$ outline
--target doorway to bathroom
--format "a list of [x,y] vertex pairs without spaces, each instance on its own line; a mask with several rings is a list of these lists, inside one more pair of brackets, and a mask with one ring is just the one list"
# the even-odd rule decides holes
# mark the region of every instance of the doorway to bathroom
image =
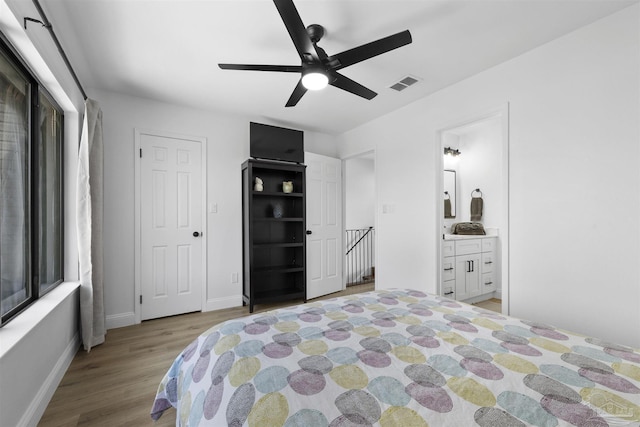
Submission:
[[[508,209],[509,203],[508,104],[501,107],[439,129],[436,140],[438,177],[436,194],[439,211],[437,224],[439,264],[438,286],[439,294],[473,304],[496,307],[503,313],[509,314],[509,249],[509,222]],[[469,243],[477,243],[477,253],[468,252]]]

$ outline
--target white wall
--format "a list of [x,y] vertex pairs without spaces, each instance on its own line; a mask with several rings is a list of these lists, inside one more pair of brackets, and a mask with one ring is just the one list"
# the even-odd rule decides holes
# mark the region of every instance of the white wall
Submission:
[[345,161],[344,173],[345,191],[345,229],[356,229],[372,227],[375,225],[375,189],[374,160],[368,158],[356,157]]
[[[249,156],[249,121],[268,123],[266,119],[241,117],[171,105],[110,92],[90,90],[91,96],[100,102],[103,112],[105,156],[105,244],[105,305],[108,328],[130,325],[135,322],[134,259],[134,128],[153,130],[207,138],[207,203],[217,204],[217,213],[207,213],[207,256],[206,309],[216,309],[241,305],[242,261],[242,238],[241,165]],[[329,135],[305,131],[305,151],[337,157],[335,138]],[[231,283],[232,273],[239,273],[239,283]]]
[[[32,305],[28,310],[3,327],[0,333],[0,426],[17,427],[36,426],[72,360],[79,348],[81,341],[78,333],[79,317],[79,289],[74,283],[64,283],[54,289]],[[28,329],[27,333],[21,332]]]
[[377,286],[382,287],[413,286],[435,293],[438,262],[437,203],[441,203],[440,193],[436,195],[436,155],[442,155],[435,145],[436,131],[509,103],[510,131],[510,242],[510,314],[520,317],[545,321],[561,327],[640,347],[640,295],[639,276],[640,240],[638,222],[640,216],[639,97],[640,53],[639,6],[633,6],[342,135],[341,158],[372,149],[377,150],[376,179],[378,187],[378,241]]

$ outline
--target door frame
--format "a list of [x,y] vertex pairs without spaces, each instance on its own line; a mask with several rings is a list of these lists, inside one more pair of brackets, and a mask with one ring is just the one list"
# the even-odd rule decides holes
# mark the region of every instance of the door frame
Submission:
[[[376,237],[374,243],[374,263],[377,271],[379,272],[378,261],[378,229],[378,209],[379,189],[377,183],[378,180],[377,175],[377,152],[375,148],[371,148],[364,151],[351,154],[341,159],[342,163],[342,223],[343,245],[342,253],[345,254],[347,249],[347,243],[344,237],[346,232],[346,184],[347,186],[346,162],[358,158],[372,155],[374,163],[374,228]],[[342,280],[343,284],[343,290],[347,290],[346,262],[343,262],[343,276]],[[378,289],[377,280],[374,284],[374,288]]]
[[201,200],[202,228],[204,232],[202,238],[202,271],[201,310],[205,312],[207,293],[207,247],[208,235],[207,200],[207,182],[207,138],[155,130],[134,128],[134,175],[134,271],[134,314],[135,324],[141,324],[141,306],[140,302],[141,288],[141,205],[141,160],[140,153],[142,136],[147,135],[164,138],[181,139],[200,143],[201,149],[201,167],[202,171]]
[[502,314],[510,314],[509,295],[510,282],[509,247],[509,230],[510,226],[509,205],[509,103],[507,102],[499,106],[485,110],[485,111],[437,129],[434,147],[436,164],[436,188],[434,194],[437,211],[437,219],[435,226],[437,263],[438,267],[436,277],[438,294],[442,293],[442,275],[443,263],[441,246],[444,221],[444,208],[441,196],[444,190],[442,172],[444,165],[442,148],[443,142],[443,134],[454,129],[492,118],[500,117],[501,121],[502,147],[502,174],[503,178],[501,193],[503,200],[502,222],[498,224],[501,256],[500,258]]

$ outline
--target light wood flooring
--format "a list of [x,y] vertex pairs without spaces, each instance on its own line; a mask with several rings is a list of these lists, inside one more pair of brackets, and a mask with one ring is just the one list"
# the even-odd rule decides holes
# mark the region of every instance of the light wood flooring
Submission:
[[482,308],[500,313],[501,313],[502,305],[502,301],[499,299],[495,298],[491,298],[491,299],[479,302],[475,304],[473,305],[475,305]]
[[[79,350],[51,400],[38,426],[43,427],[70,427],[74,426],[109,427],[175,426],[175,410],[169,410],[154,424],[149,415],[158,384],[175,358],[189,343],[206,330],[218,323],[250,314],[247,306],[228,309],[202,313],[194,313],[147,321],[137,325],[109,330],[105,343],[92,349],[90,353]],[[330,298],[373,290],[374,283],[351,286],[344,291],[323,297]],[[254,306],[254,313],[292,304],[298,302],[292,301],[286,303]]]
[[[132,426],[175,426],[175,410],[169,410],[154,424],[149,415],[158,384],[173,361],[182,349],[208,328],[221,322],[249,314],[246,306],[204,313],[194,313],[147,321],[137,325],[109,330],[105,343],[92,349],[90,353],[79,350],[62,380],[38,425],[40,427],[60,427],[83,426],[101,427]],[[324,297],[328,298],[373,290],[374,283],[349,287],[344,291]],[[500,300],[495,299],[475,305],[500,312]],[[253,312],[259,312],[291,304],[257,305]]]

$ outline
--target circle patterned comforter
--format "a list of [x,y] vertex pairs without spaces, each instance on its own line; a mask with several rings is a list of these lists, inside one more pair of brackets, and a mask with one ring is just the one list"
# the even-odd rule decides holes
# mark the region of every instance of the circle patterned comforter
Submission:
[[517,319],[444,298],[413,290],[390,290],[372,292],[295,306],[227,321],[205,332],[179,355],[161,382],[150,415],[156,420],[170,407],[176,408],[176,426],[283,426],[288,427],[407,426],[603,426],[640,425],[640,354],[628,347],[578,335],[544,324]]

